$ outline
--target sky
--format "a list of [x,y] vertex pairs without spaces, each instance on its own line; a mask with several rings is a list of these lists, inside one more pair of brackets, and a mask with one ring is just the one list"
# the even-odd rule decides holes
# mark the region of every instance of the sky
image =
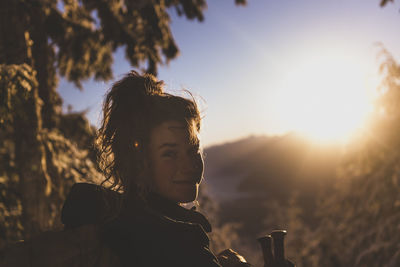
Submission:
[[[234,0],[209,0],[204,22],[189,21],[171,12],[171,24],[172,32],[180,49],[180,55],[166,66],[160,66],[158,78],[164,80],[168,92],[181,94],[183,89],[189,89],[199,101],[203,116],[202,143],[206,146],[231,141],[251,135],[277,135],[292,131],[303,131],[316,137],[333,135],[337,137],[346,134],[364,121],[378,83],[377,67],[378,63],[379,42],[396,57],[400,58],[400,36],[398,32],[400,24],[399,2],[390,3],[381,9],[377,0],[248,0],[248,6],[234,6]],[[123,50],[117,50],[114,56],[114,80],[106,82],[87,81],[83,83],[84,91],[77,90],[73,84],[61,79],[58,89],[64,101],[64,111],[70,104],[74,111],[87,110],[88,118],[93,125],[99,126],[101,106],[104,95],[114,81],[119,79],[132,68],[124,57]]]

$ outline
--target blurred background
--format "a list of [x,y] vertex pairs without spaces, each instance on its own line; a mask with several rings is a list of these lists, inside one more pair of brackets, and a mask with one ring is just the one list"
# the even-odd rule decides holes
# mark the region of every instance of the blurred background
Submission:
[[199,103],[204,117],[202,135],[206,166],[198,208],[209,217],[214,227],[211,235],[212,247],[215,253],[231,246],[256,266],[262,266],[261,250],[255,239],[275,229],[287,229],[287,255],[299,266],[400,266],[400,160],[400,70],[399,3],[395,1],[327,0],[208,1],[202,0],[113,1],[75,0],[0,0],[0,192],[0,249],[19,240],[29,238],[47,230],[61,229],[60,210],[66,195],[73,184],[81,181],[98,182],[102,180],[96,161],[93,139],[100,121],[103,96],[116,80],[132,69],[152,73],[164,81],[168,92],[184,95],[183,89],[190,89]]

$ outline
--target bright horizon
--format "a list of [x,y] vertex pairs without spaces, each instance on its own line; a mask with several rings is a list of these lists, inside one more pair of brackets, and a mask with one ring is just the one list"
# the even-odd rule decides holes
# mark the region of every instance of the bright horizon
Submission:
[[[360,0],[348,1],[320,1],[314,0],[248,1],[248,7],[234,7],[234,0],[209,1],[204,23],[194,22],[172,15],[172,31],[181,52],[180,56],[167,66],[160,66],[158,78],[165,81],[167,91],[178,92],[185,87],[198,96],[204,114],[202,140],[204,146],[230,141],[252,135],[276,135],[294,131],[299,132],[318,142],[333,141],[343,141],[360,128],[366,120],[378,79],[377,73],[378,65],[377,56],[379,49],[375,43],[380,42],[398,59],[400,54],[398,31],[400,18],[398,1],[380,9],[378,0],[367,3]],[[89,109],[88,116],[92,124],[97,125],[100,117],[102,97],[113,81],[105,83],[90,81],[83,83],[84,91],[80,92],[71,84],[61,79],[59,91],[64,101],[64,110],[71,103],[74,111]],[[115,55],[113,68],[115,81],[131,69],[120,49]]]

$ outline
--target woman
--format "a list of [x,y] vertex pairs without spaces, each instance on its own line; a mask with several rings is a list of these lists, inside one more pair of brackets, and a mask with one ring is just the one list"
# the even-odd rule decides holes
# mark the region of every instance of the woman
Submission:
[[182,208],[180,204],[196,201],[203,174],[203,163],[198,134],[200,130],[200,115],[195,101],[163,92],[163,83],[151,75],[146,74],[142,76],[133,70],[126,77],[114,84],[106,97],[103,108],[103,119],[97,140],[100,151],[100,161],[105,180],[101,187],[87,184],[78,184],[74,186],[64,206],[62,219],[67,229],[77,229],[82,226],[90,224],[98,226],[102,242],[109,249],[107,261],[115,261],[122,266],[222,266],[248,266],[244,259],[231,250],[226,251],[217,257],[209,250],[209,240],[206,233],[211,231],[211,226],[203,215],[195,211]]

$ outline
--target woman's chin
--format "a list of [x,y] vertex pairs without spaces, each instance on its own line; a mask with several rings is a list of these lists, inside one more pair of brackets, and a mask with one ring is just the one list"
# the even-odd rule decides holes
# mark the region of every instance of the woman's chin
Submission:
[[195,196],[184,198],[183,198],[179,201],[178,202],[183,204],[192,202],[196,200],[197,199],[197,195]]
[[186,186],[186,188],[180,188],[180,190],[177,190],[176,194],[175,201],[179,203],[187,203],[192,202],[196,200],[198,195],[198,184],[194,184],[196,185]]

